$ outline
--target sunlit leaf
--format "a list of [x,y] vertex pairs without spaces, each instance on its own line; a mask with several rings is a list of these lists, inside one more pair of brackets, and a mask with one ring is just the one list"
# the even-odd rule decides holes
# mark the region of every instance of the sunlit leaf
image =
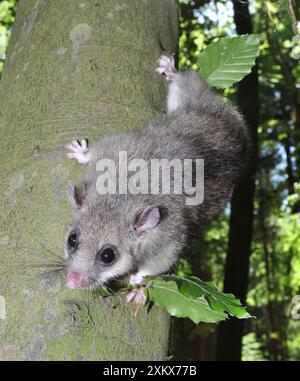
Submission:
[[229,38],[222,38],[208,46],[198,57],[197,65],[202,77],[206,80],[209,85],[214,87],[225,88],[230,86],[234,83],[239,81],[247,75],[251,70],[255,63],[255,60],[259,53],[259,38],[255,35],[245,35]]
[[215,323],[228,318],[226,312],[233,316],[240,318],[250,318],[251,316],[246,311],[239,301],[232,295],[219,292],[214,284],[210,282],[204,282],[195,277],[181,277],[170,275],[171,276],[151,277],[146,277],[147,280],[150,280],[150,285],[145,289],[145,293],[148,298],[156,304],[167,309],[172,316],[189,318],[196,323],[203,322]]

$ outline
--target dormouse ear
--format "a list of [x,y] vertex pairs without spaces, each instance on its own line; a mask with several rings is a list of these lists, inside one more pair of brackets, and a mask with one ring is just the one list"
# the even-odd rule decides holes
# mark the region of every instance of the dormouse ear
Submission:
[[136,216],[136,219],[134,224],[134,228],[137,232],[139,234],[146,231],[153,229],[159,222],[161,218],[161,214],[159,208],[156,206],[150,206]]
[[67,195],[69,200],[73,207],[77,208],[81,208],[86,194],[87,189],[86,188],[86,184],[81,185],[80,187],[76,187],[72,181],[69,181],[67,185]]

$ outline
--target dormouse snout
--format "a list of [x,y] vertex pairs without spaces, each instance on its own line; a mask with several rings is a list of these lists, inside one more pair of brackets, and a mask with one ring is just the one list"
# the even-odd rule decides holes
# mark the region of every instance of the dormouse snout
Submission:
[[84,275],[77,272],[67,272],[66,277],[66,282],[68,287],[72,289],[80,288],[84,288],[88,285],[89,281],[87,277],[84,276]]

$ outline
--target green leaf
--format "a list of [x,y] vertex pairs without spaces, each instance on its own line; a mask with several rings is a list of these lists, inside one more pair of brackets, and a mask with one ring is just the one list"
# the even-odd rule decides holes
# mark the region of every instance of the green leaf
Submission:
[[171,316],[190,318],[193,322],[197,324],[200,322],[215,323],[226,319],[226,313],[212,310],[205,298],[201,297],[194,299],[189,298],[179,292],[177,282],[172,279],[169,280],[164,277],[151,277],[151,282],[149,287],[145,288],[145,296],[150,300],[156,304],[167,309]]
[[110,296],[112,295],[112,292],[107,289],[104,287],[100,287],[97,289],[92,291],[92,296],[97,299],[98,298]]
[[145,295],[152,301],[158,305],[165,308],[172,316],[181,317],[188,317],[196,323],[203,322],[215,323],[226,319],[227,313],[238,318],[250,318],[251,316],[241,304],[239,300],[235,298],[232,294],[226,294],[218,291],[217,287],[211,282],[204,282],[197,278],[192,276],[188,277],[180,277],[173,275],[168,276],[154,277],[146,277],[146,280],[151,280],[148,286],[145,290]]
[[182,284],[180,288],[180,292],[185,295],[192,298],[196,298],[203,295],[207,299],[210,306],[213,310],[220,311],[226,311],[231,315],[241,319],[247,318],[251,317],[239,300],[235,298],[235,296],[231,294],[223,293],[218,290],[216,286],[213,282],[204,282],[194,276],[190,276],[183,279]]
[[228,37],[222,38],[208,46],[198,57],[197,64],[202,78],[206,80],[209,85],[214,87],[225,88],[230,86],[234,83],[239,81],[250,72],[255,63],[255,60],[259,53],[259,39],[257,35],[252,34],[248,35],[237,36],[230,38]]

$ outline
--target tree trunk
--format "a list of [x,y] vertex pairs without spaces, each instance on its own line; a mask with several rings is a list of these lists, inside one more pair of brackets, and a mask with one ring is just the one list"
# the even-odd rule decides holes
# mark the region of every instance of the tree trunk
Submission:
[[[295,96],[294,94],[295,103],[294,101],[295,107],[295,129],[294,133],[295,147],[296,148],[295,152],[295,156],[297,167],[297,181],[300,182],[300,90],[296,85],[295,88]],[[292,212],[295,213],[300,213],[300,202],[299,200],[294,204]]]
[[[251,252],[251,247],[253,224],[253,218],[255,179],[257,156],[257,131],[259,119],[258,79],[257,66],[252,71],[252,72],[239,83],[237,95],[239,107],[243,114],[249,127],[253,142],[253,152],[248,173],[240,180],[235,189],[232,197],[229,239],[225,269],[224,288],[224,292],[230,292],[239,297],[242,303],[245,304],[247,292],[249,271],[249,260]],[[217,347],[217,360],[233,360],[237,361],[241,360],[243,330],[244,326],[244,320],[232,319],[228,321],[220,324],[218,332]],[[237,33],[242,34],[252,33],[252,24],[247,1],[242,2],[233,0],[234,16]]]
[[294,95],[295,100],[294,105],[295,103],[295,140],[296,150],[295,154],[297,165],[298,172],[297,173],[297,180],[300,181],[300,90],[297,86],[295,89],[295,97]]
[[265,270],[267,294],[267,312],[269,320],[268,340],[268,344],[270,356],[270,360],[274,361],[278,361],[280,358],[280,346],[281,340],[276,312],[276,307],[277,301],[275,295],[277,295],[274,282],[273,269],[273,262],[271,258],[274,254],[270,251],[269,246],[269,236],[267,227],[266,222],[266,215],[265,211],[268,200],[264,191],[263,187],[259,193],[260,204],[259,206],[258,217],[259,227],[261,235],[264,256],[265,266]]
[[294,185],[296,181],[294,174],[293,167],[291,149],[292,144],[291,143],[291,138],[289,130],[287,133],[288,137],[284,140],[283,145],[285,150],[286,158],[286,164],[287,184],[288,194],[292,196],[295,192]]
[[1,273],[0,294],[6,298],[7,318],[0,321],[0,360],[165,360],[167,355],[170,318],[163,310],[154,307],[149,311],[145,309],[134,319],[134,306],[109,298],[96,304],[82,291],[69,291],[63,281],[49,278],[32,285],[33,271],[22,265],[32,261],[46,257],[48,250],[62,255],[65,231],[71,210],[65,197],[67,180],[79,178],[84,170],[66,158],[64,145],[74,138],[89,138],[91,142],[107,133],[131,130],[158,114],[164,107],[165,86],[162,79],[154,73],[155,64],[161,50],[171,53],[177,50],[178,30],[178,6],[175,0],[134,0],[129,2],[122,0],[100,1],[68,0],[64,1],[22,0],[19,5],[6,63],[0,85],[1,177],[1,216],[0,225]]

